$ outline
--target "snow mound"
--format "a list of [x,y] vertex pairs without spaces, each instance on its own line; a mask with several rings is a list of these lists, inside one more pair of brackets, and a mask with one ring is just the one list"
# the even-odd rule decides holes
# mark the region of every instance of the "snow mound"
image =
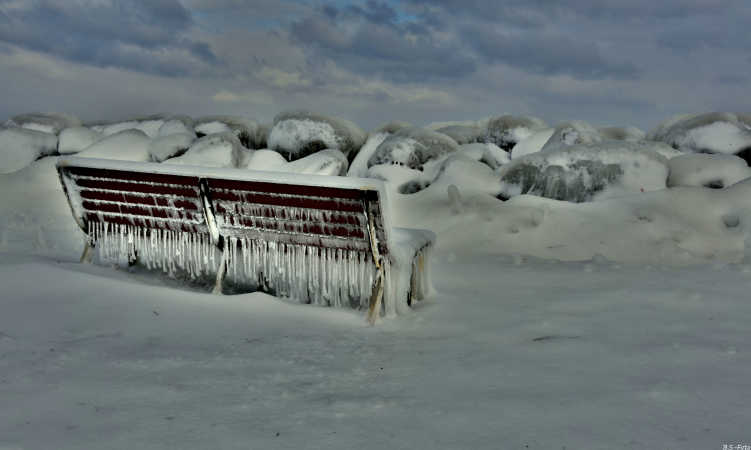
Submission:
[[665,142],[674,148],[683,152],[702,153],[737,154],[747,161],[751,160],[751,125],[745,116],[728,113],[707,113],[696,115],[684,115],[669,119],[658,126],[647,135],[648,139]]
[[196,140],[184,154],[180,156],[166,160],[166,163],[173,164],[181,164],[211,167],[234,168],[242,167],[247,164],[246,160],[249,156],[246,149],[242,145],[233,131],[204,136]]
[[393,135],[386,138],[377,148],[373,154],[368,160],[368,166],[384,164],[396,164],[406,166],[412,169],[422,169],[423,165],[427,162],[457,151],[459,146],[453,139],[441,133],[423,128],[411,128],[401,130]]
[[370,135],[365,143],[361,148],[350,165],[347,176],[358,177],[367,177],[368,169],[368,161],[373,154],[384,140],[389,137],[392,133],[384,132],[378,132]]
[[150,161],[149,149],[150,139],[143,131],[136,129],[126,129],[103,138],[84,150],[78,153],[77,156],[82,157],[145,162]]
[[583,144],[588,145],[595,144],[603,141],[603,137],[598,130],[588,123],[583,121],[573,121],[560,124],[556,127],[550,138],[545,144],[540,151],[543,152],[551,152],[571,146]]
[[109,136],[127,130],[138,130],[144,133],[147,137],[152,138],[158,136],[159,130],[166,120],[164,115],[155,115],[146,116],[115,122],[103,122],[91,124],[89,127],[105,136]]
[[731,155],[687,154],[670,159],[668,163],[669,172],[667,187],[688,186],[705,187],[718,189],[727,187],[751,176],[751,169],[747,166],[746,161],[739,157]]
[[301,158],[324,149],[337,149],[347,156],[354,156],[366,140],[365,132],[352,122],[342,119],[329,117],[305,111],[282,112],[275,117],[273,126],[268,136],[268,147],[282,154],[290,161]]
[[[451,186],[454,186],[456,190],[452,196],[485,194],[495,196],[501,191],[501,183],[497,174],[487,165],[465,155],[461,153],[449,156],[442,164],[430,187],[445,191]],[[451,208],[455,210],[459,209],[455,203]],[[455,197],[453,202],[456,203]]]
[[549,128],[541,130],[535,132],[526,138],[521,140],[515,145],[511,151],[511,158],[515,159],[523,156],[541,151],[544,146],[548,142],[555,132],[555,128]]
[[547,124],[540,119],[532,117],[520,116],[505,115],[489,119],[487,124],[484,141],[495,144],[502,149],[508,151],[512,150],[517,143],[529,137],[537,131],[548,128]]
[[470,144],[460,145],[459,149],[459,153],[476,161],[482,162],[494,170],[510,162],[510,157],[508,153],[492,143],[474,143]]
[[442,133],[452,138],[460,145],[483,142],[486,132],[482,128],[475,126],[451,125],[436,130],[437,132]]
[[195,133],[191,130],[187,132],[175,133],[161,136],[154,139],[149,143],[148,151],[152,161],[159,162],[181,155],[187,151],[195,140]]
[[57,150],[58,137],[52,134],[25,128],[12,127],[10,128],[0,129],[0,173],[10,173],[21,169],[27,166],[34,161],[44,156],[54,154]]
[[157,137],[161,137],[176,134],[192,134],[195,138],[194,124],[193,119],[187,116],[173,116],[164,122],[159,129],[157,133]]
[[643,131],[635,127],[630,126],[626,127],[602,127],[597,130],[605,140],[615,140],[637,142],[645,139],[646,135]]
[[56,113],[29,113],[15,116],[8,120],[4,125],[6,127],[17,127],[53,134],[59,134],[62,129],[70,127],[81,126],[80,120],[71,115]]
[[341,151],[333,149],[326,149],[288,163],[284,167],[284,171],[305,174],[329,175],[334,176],[342,176],[346,175],[348,167],[348,162],[346,157]]
[[103,135],[89,128],[80,126],[63,129],[59,135],[58,152],[61,154],[70,154],[77,153],[85,149],[101,139]]
[[284,171],[284,166],[289,163],[277,152],[266,149],[261,149],[251,152],[245,163],[244,168],[252,170],[279,171]]
[[422,190],[430,185],[431,179],[422,171],[399,165],[383,164],[370,167],[366,174],[367,178],[371,178],[381,180],[387,182],[395,190],[401,194],[413,194]]
[[235,134],[238,139],[243,146],[250,149],[262,148],[265,144],[265,137],[263,127],[259,125],[257,121],[239,116],[233,116],[220,115],[216,116],[208,116],[196,119],[194,127],[196,134],[200,137],[206,136],[212,134],[224,133],[230,131]]
[[559,200],[574,202],[583,202],[613,197],[627,194],[665,189],[668,172],[666,159],[651,148],[651,143],[637,143],[621,141],[609,141],[598,144],[579,144],[554,151],[536,153],[516,159],[501,168],[499,172],[503,185],[502,198],[508,198],[522,194],[529,194]]

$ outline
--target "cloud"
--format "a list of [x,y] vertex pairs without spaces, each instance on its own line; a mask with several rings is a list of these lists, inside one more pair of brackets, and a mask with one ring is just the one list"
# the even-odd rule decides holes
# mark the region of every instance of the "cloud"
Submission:
[[191,13],[177,0],[152,0],[145,2],[130,0],[68,0],[64,2],[52,0],[30,0],[23,2],[5,2],[0,5],[3,13],[0,17],[0,41],[26,49],[46,53],[82,63],[100,67],[117,67],[167,76],[179,76],[199,69],[203,63],[218,63],[208,43],[193,40],[186,35],[193,25]]
[[273,104],[273,100],[272,96],[265,92],[261,91],[232,92],[228,90],[221,90],[211,97],[213,101],[220,103],[247,103],[259,105],[269,105]]

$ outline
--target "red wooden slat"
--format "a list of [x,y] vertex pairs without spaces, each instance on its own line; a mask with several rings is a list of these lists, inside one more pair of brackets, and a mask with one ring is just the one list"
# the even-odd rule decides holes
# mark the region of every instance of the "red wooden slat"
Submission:
[[249,191],[269,193],[295,195],[312,196],[335,199],[366,200],[377,198],[377,191],[360,189],[319,186],[309,186],[267,182],[220,179],[210,178],[207,181],[211,189],[225,189],[239,191]]
[[200,226],[195,224],[177,220],[171,220],[167,221],[161,220],[150,220],[146,217],[130,216],[132,217],[116,216],[103,214],[100,220],[99,214],[92,212],[88,212],[84,214],[84,220],[88,222],[92,222],[127,225],[135,226],[148,229],[156,229],[173,230],[173,227],[185,232],[198,233],[208,233],[204,226]]
[[83,200],[82,207],[89,211],[95,212],[99,211],[148,217],[153,217],[178,220],[202,220],[202,216],[198,218],[195,213],[184,210],[174,210],[155,207],[136,205],[105,203]]
[[159,185],[106,180],[88,179],[75,179],[76,183],[79,187],[114,191],[135,192],[168,195],[176,195],[186,197],[197,197],[196,189],[188,187]]
[[132,171],[105,169],[101,168],[79,167],[73,167],[67,166],[63,170],[75,175],[102,178],[159,183],[180,185],[197,186],[198,182],[198,177],[194,176],[174,175]]
[[[96,200],[127,203],[149,206],[155,206],[170,207],[170,199],[163,197],[144,195],[139,195],[107,191],[96,191],[84,189],[80,191],[81,198],[91,200]],[[200,207],[195,203],[198,201],[191,201],[187,199],[173,199],[172,204],[177,208],[195,211]]]
[[361,212],[363,208],[359,203],[341,202],[330,199],[312,199],[300,197],[284,197],[271,194],[243,193],[220,191],[213,191],[210,193],[212,200],[224,200],[272,205],[277,206],[306,208],[348,212]]

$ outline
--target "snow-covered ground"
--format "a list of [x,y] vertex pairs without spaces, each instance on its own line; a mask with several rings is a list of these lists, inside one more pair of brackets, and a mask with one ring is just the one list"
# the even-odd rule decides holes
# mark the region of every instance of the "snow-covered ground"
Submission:
[[[384,131],[366,137],[350,123],[313,116],[275,129],[225,116],[204,120],[151,118],[85,127],[66,116],[19,115],[2,144],[25,155],[20,169],[14,152],[0,178],[0,449],[161,448],[337,448],[702,449],[749,443],[751,375],[751,181],[745,149],[730,155],[705,155],[706,140],[751,143],[744,115],[685,116],[665,122],[644,141],[642,132],[625,128],[598,129],[578,121],[551,127],[507,115],[493,120]],[[203,164],[247,169],[368,176],[387,180],[393,225],[426,228],[438,234],[432,265],[435,294],[408,312],[367,325],[363,312],[303,305],[258,293],[218,296],[153,273],[77,263],[84,237],[72,218],[55,169],[57,157],[30,140],[15,139],[25,133],[45,133],[81,154],[129,160],[201,159]],[[340,148],[362,148],[351,162],[322,138],[299,132],[309,121],[332,132]],[[310,155],[298,158],[247,145],[264,142],[274,132],[272,143],[289,142]],[[492,137],[511,152],[491,142],[460,144],[434,130],[445,129],[470,140]],[[736,127],[723,139],[724,125],[706,131],[707,122],[718,120]],[[159,140],[172,129],[183,133],[170,146]],[[390,163],[372,165],[378,155]]]

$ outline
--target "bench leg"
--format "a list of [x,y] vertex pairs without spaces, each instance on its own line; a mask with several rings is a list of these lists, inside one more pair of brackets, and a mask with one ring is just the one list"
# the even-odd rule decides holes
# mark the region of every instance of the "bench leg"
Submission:
[[85,243],[85,247],[81,256],[80,261],[82,263],[92,263],[93,257],[93,251],[94,247],[89,244],[88,239]]
[[220,295],[223,293],[222,290],[223,281],[226,271],[226,250],[223,250],[222,253],[220,265],[217,274],[214,288],[212,292],[213,294]]
[[383,295],[384,287],[384,281],[382,272],[379,269],[377,278],[376,278],[370,300],[368,315],[368,321],[372,326],[375,322],[380,312]]

